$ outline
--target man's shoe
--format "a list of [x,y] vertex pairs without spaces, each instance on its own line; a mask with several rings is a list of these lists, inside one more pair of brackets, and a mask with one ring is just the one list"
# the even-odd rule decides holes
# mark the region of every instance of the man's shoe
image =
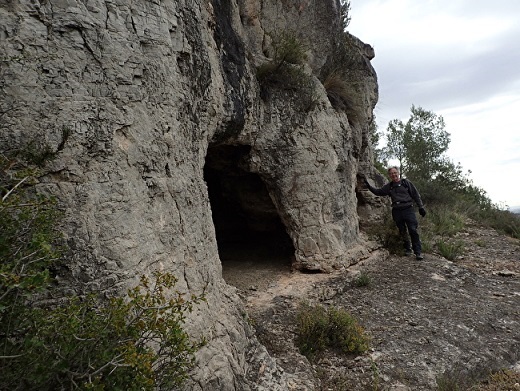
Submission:
[[425,258],[420,254],[416,254],[416,260],[422,260]]
[[411,256],[413,254],[411,250],[405,250],[405,256]]

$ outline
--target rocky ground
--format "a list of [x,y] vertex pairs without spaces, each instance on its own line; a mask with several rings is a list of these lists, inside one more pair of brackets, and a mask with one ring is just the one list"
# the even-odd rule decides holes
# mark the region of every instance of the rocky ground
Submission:
[[[266,254],[228,256],[226,261],[223,257],[224,277],[228,283],[236,287],[243,299],[257,331],[258,336],[288,375],[293,390],[438,390],[438,384],[460,383],[485,376],[490,370],[508,368],[520,371],[520,242],[475,225],[471,225],[457,237],[464,242],[465,254],[452,262],[434,254],[425,254],[424,261],[417,261],[414,257],[390,256],[383,250],[375,250],[371,256],[346,270],[327,274],[308,274],[291,271],[287,263],[273,255],[266,259]],[[360,356],[343,356],[328,352],[311,362],[299,353],[295,345],[295,317],[301,300],[314,304],[329,305],[345,309],[358,319],[371,339],[371,350]],[[369,277],[369,285],[359,286],[355,283],[360,274]]]

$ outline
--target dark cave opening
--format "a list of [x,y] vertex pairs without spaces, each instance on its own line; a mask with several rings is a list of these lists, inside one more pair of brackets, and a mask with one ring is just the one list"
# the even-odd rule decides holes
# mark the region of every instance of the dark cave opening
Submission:
[[294,247],[269,193],[265,184],[259,175],[249,171],[249,162],[250,147],[242,145],[235,146],[227,145],[209,146],[204,169],[204,178],[207,184],[219,254],[222,264],[224,277],[235,269],[248,270],[273,267],[278,268],[290,268],[292,258],[294,254]]

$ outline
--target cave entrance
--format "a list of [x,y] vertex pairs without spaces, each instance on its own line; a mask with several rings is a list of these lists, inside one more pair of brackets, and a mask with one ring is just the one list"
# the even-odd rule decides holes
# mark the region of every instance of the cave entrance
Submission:
[[276,272],[290,271],[294,249],[292,242],[264,183],[259,175],[249,171],[250,146],[240,146],[220,145],[209,147],[204,168],[204,178],[207,184],[219,254],[222,264],[224,278],[226,282],[241,289],[261,288]]

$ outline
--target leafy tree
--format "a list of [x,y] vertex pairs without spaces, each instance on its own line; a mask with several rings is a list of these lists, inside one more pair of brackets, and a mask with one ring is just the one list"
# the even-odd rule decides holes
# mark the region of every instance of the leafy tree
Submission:
[[351,9],[350,0],[340,0],[340,18],[342,30],[346,30],[351,20],[350,13]]
[[385,150],[387,158],[394,158],[398,160],[401,167],[401,171],[416,180],[434,178],[442,171],[446,169],[446,164],[447,160],[444,154],[447,150],[450,142],[450,135],[445,129],[445,125],[443,117],[434,113],[412,105],[411,110],[411,115],[406,124],[399,120],[394,120],[389,123],[386,136],[387,146]]
[[450,141],[450,134],[445,129],[445,123],[442,117],[421,108],[412,106],[411,110],[412,114],[405,129],[405,136],[404,143],[407,151],[408,159],[408,172],[415,177],[423,179],[435,177],[446,165],[447,159],[444,154],[448,149]]
[[405,167],[407,166],[406,152],[404,144],[404,136],[405,126],[401,120],[395,119],[388,124],[387,132],[385,136],[387,145],[383,148],[382,155],[383,159],[387,161],[391,159],[396,159],[398,160],[401,171],[406,171]]

